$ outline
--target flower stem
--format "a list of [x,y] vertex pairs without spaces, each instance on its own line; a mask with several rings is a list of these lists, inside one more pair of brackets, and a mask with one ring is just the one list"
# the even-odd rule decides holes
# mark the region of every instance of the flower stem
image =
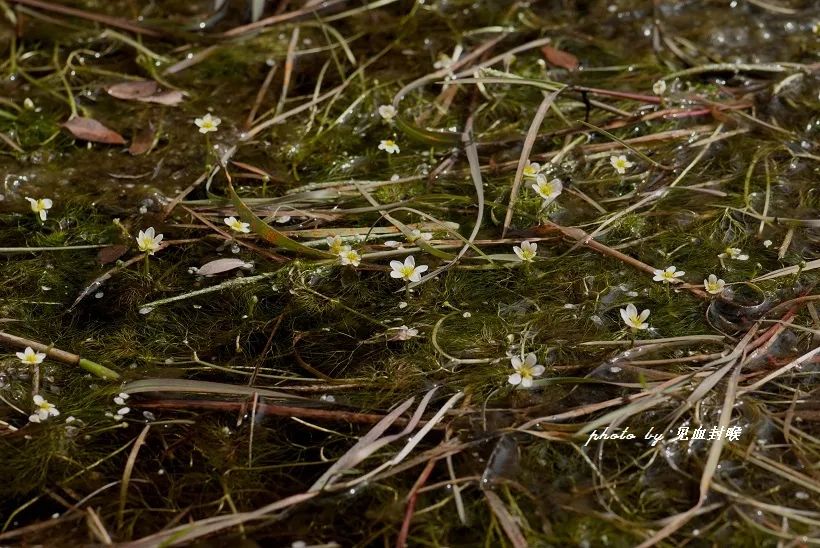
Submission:
[[143,269],[145,277],[150,277],[149,262],[149,254],[145,252],[144,259],[144,264]]

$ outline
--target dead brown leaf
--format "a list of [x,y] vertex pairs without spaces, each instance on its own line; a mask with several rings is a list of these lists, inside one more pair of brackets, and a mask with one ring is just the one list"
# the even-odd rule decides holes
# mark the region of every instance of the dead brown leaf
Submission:
[[116,244],[101,249],[97,255],[98,262],[102,265],[111,263],[122,257],[129,250],[129,246],[120,244]]
[[154,141],[155,133],[156,133],[153,125],[149,124],[149,125],[141,129],[134,135],[128,152],[133,155],[138,155],[143,154],[149,151]]
[[540,48],[547,62],[555,66],[567,69],[568,70],[573,71],[578,68],[579,64],[578,58],[569,53],[547,45]]
[[113,85],[107,88],[107,92],[112,96],[119,99],[162,104],[168,106],[175,106],[182,102],[184,95],[181,91],[174,90],[160,91],[159,86],[156,82],[148,80],[143,81],[127,82]]
[[118,133],[108,128],[98,121],[91,118],[78,117],[74,117],[63,124],[63,126],[78,139],[94,142],[109,144],[117,144],[121,145],[126,143],[125,139]]

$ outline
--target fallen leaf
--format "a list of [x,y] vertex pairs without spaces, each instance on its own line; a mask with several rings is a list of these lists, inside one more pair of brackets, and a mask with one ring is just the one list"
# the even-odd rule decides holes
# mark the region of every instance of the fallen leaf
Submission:
[[120,244],[116,244],[101,249],[97,254],[97,258],[100,264],[103,265],[114,262],[128,252],[129,246]]
[[579,65],[578,58],[569,53],[552,47],[547,45],[542,47],[541,50],[546,60],[551,64],[558,67],[564,68],[568,70],[573,71],[577,69]]
[[168,106],[175,106],[183,101],[184,95],[182,92],[175,90],[169,90],[146,97],[137,99],[137,101],[161,104]]
[[78,117],[74,117],[63,124],[64,127],[77,138],[83,140],[101,143],[121,145],[126,143],[125,139],[118,133],[108,128],[96,120],[90,118]]
[[230,271],[239,268],[243,268],[247,269],[252,267],[252,263],[247,263],[239,259],[231,258],[224,259],[218,259],[207,263],[195,271],[197,275],[208,276],[214,275]]
[[145,81],[127,82],[113,85],[107,88],[107,92],[112,96],[119,99],[128,100],[134,100],[147,97],[155,94],[158,89],[158,85],[155,81],[143,80]]
[[130,154],[135,155],[143,154],[150,150],[152,144],[153,144],[155,133],[153,126],[149,124],[147,127],[143,128],[136,133],[133,138],[130,146],[128,150]]
[[159,91],[159,86],[155,81],[144,80],[146,81],[128,82],[113,85],[107,88],[107,92],[112,96],[119,99],[162,104],[168,106],[175,106],[182,102],[184,95],[181,91],[173,90],[163,91]]

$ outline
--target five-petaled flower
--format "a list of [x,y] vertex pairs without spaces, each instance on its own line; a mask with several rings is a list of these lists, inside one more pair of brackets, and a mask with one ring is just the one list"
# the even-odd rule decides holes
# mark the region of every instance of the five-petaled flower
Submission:
[[29,416],[29,421],[31,422],[38,423],[47,419],[51,416],[57,416],[60,414],[56,407],[38,394],[32,398],[36,408],[35,413]]
[[658,96],[662,96],[666,92],[667,86],[666,82],[663,80],[657,80],[653,85],[652,89],[654,94]]
[[393,139],[387,139],[385,140],[381,140],[379,145],[377,149],[386,151],[388,154],[399,153],[400,149]]
[[382,105],[378,107],[378,112],[381,117],[387,122],[392,122],[396,115],[397,115],[397,111],[395,107],[391,105]]
[[653,281],[658,281],[666,283],[678,283],[683,280],[678,279],[686,273],[683,271],[677,271],[675,266],[670,266],[663,270],[654,270],[654,274]]
[[433,236],[432,233],[423,233],[418,229],[414,229],[406,236],[407,242],[413,244],[418,240],[427,241],[431,240]]
[[411,255],[405,258],[404,263],[394,260],[390,262],[391,269],[390,276],[393,278],[402,279],[409,282],[418,282],[421,278],[421,274],[428,269],[428,265],[422,265],[416,266],[414,257]]
[[741,261],[745,261],[749,259],[749,254],[744,254],[740,248],[727,247],[724,252],[718,255],[719,259],[728,258]]
[[561,194],[563,189],[563,184],[559,179],[555,178],[549,181],[547,179],[543,174],[538,174],[536,177],[536,182],[530,186],[544,201],[545,205],[551,202]]
[[536,257],[537,253],[537,244],[527,241],[523,241],[520,246],[514,246],[513,250],[515,254],[521,261],[526,262],[531,262]]
[[410,328],[405,325],[397,327],[389,328],[390,331],[397,331],[393,334],[392,334],[388,340],[393,341],[405,341],[417,336],[418,334],[418,329]]
[[617,172],[617,173],[622,175],[626,173],[626,170],[634,165],[633,163],[629,161],[625,155],[615,156],[614,155],[610,157],[610,162],[613,167]]
[[37,365],[43,362],[47,354],[39,352],[35,352],[31,347],[26,347],[24,352],[17,352],[16,355],[20,360],[23,364],[32,365]]
[[24,198],[30,202],[31,209],[34,213],[39,215],[39,218],[44,222],[47,218],[47,210],[51,208],[53,204],[52,200],[47,198],[39,199],[35,199],[28,197]]
[[528,161],[523,170],[523,176],[529,178],[536,178],[541,170],[540,164],[533,162]]
[[707,279],[704,280],[704,287],[706,291],[710,294],[716,295],[721,293],[725,286],[725,281],[717,278],[716,274],[710,274]]
[[351,265],[355,267],[359,266],[361,260],[361,256],[358,252],[354,250],[349,246],[343,246],[338,255],[342,265]]
[[160,243],[163,238],[163,234],[156,234],[154,227],[150,227],[144,231],[140,230],[136,239],[139,249],[149,255],[153,255],[160,247]]
[[219,117],[212,116],[210,113],[206,113],[202,118],[196,118],[194,123],[199,127],[199,132],[205,134],[212,132],[216,132],[221,121]]
[[326,241],[329,248],[330,253],[337,255],[339,255],[346,246],[345,246],[341,237],[337,235],[326,237]]
[[620,314],[625,324],[634,330],[639,330],[646,329],[650,326],[645,321],[650,314],[648,309],[643,310],[639,315],[635,306],[631,303],[625,308],[620,309]]
[[535,353],[529,353],[523,360],[516,356],[511,357],[511,363],[515,372],[508,377],[509,384],[521,386],[527,388],[531,387],[533,382],[533,378],[542,375],[545,370],[545,366],[536,364],[537,360]]
[[239,220],[232,216],[223,219],[224,223],[233,230],[237,232],[244,233],[250,233],[250,227],[249,223],[246,223]]

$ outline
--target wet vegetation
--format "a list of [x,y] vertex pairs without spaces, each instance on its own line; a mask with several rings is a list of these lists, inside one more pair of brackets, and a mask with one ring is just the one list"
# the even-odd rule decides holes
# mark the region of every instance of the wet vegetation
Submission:
[[[0,544],[228,545],[461,546],[807,545],[820,543],[820,317],[817,310],[820,259],[818,6],[805,0],[669,1],[348,0],[271,2],[251,23],[245,3],[182,2],[0,0],[0,457]],[[419,269],[400,273],[410,255]],[[623,439],[593,439],[606,431]]]

